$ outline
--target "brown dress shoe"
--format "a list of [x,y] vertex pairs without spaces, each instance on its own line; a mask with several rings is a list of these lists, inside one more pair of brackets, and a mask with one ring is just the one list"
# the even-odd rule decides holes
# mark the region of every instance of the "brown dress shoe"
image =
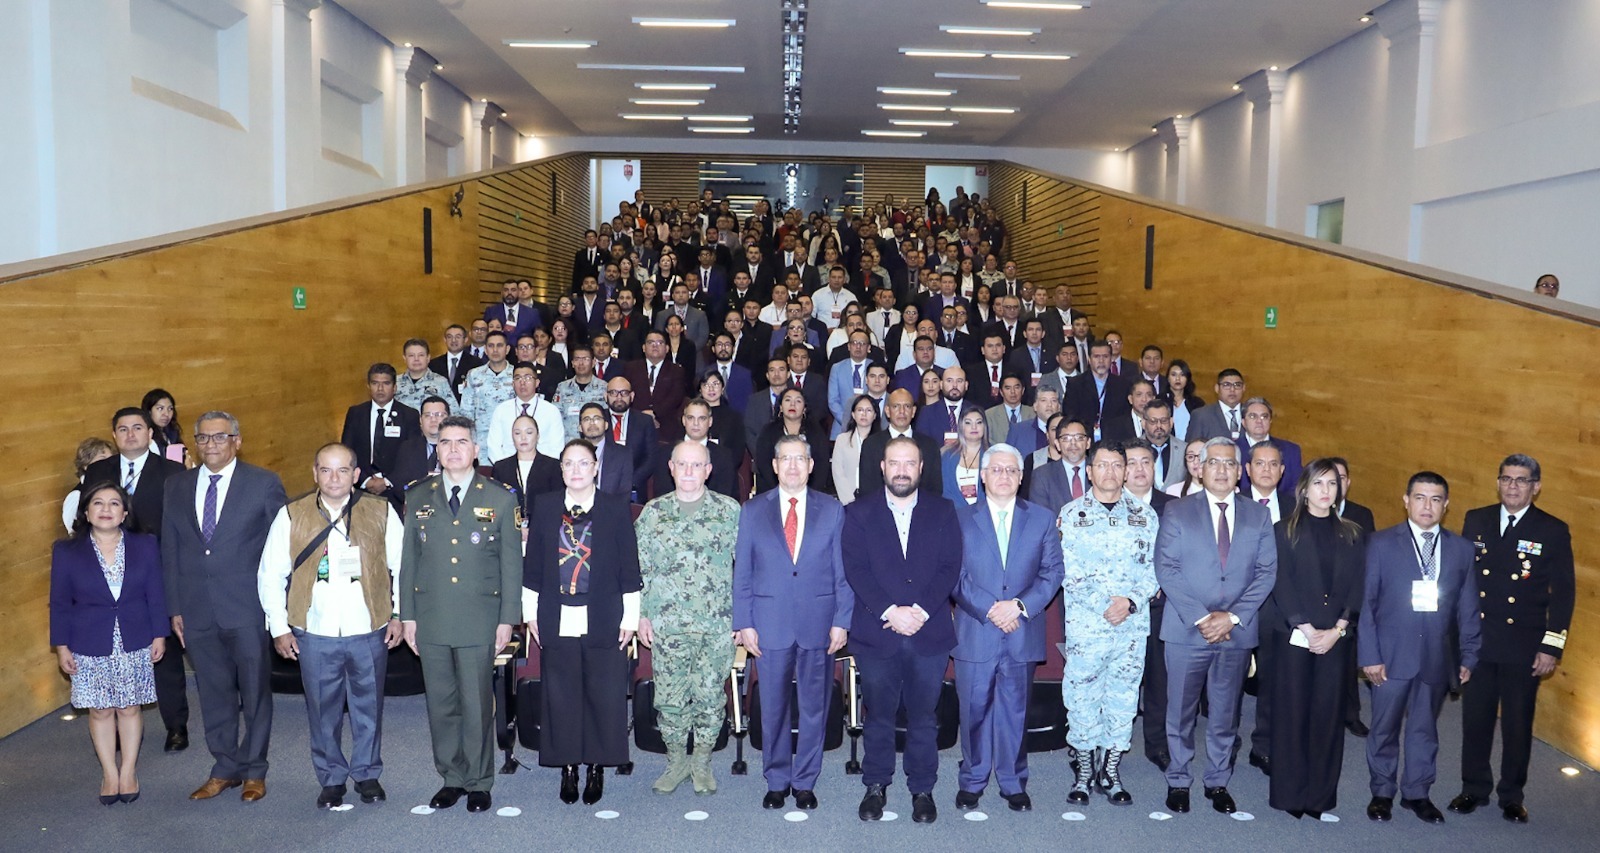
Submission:
[[213,777],[208,779],[202,786],[190,794],[190,800],[204,800],[213,798],[225,790],[237,787],[241,784],[238,780],[221,779]]
[[266,787],[264,779],[253,779],[243,781],[243,789],[241,795],[241,800],[245,802],[253,802],[262,799],[266,794]]

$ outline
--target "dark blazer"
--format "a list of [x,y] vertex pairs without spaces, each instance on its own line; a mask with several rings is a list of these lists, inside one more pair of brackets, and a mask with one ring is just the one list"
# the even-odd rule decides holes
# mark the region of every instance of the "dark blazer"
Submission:
[[982,340],[993,334],[997,334],[1004,338],[1006,348],[1008,352],[1012,350],[1022,343],[1023,322],[1019,316],[1018,321],[1014,324],[1011,333],[1007,333],[1004,322],[999,320],[995,320],[984,325],[979,332],[978,341],[981,345]]
[[[949,426],[948,401],[937,405],[925,405],[914,420],[914,431],[933,438],[942,445]],[[968,411],[976,410],[981,412],[982,408],[967,400],[960,401],[957,417],[958,424]]]
[[[635,453],[629,453],[629,448],[616,444],[608,431],[603,439],[601,452],[603,456],[597,489],[626,498],[636,489],[642,493],[648,478],[648,472],[639,477]],[[653,441],[651,455],[646,455],[646,461],[653,457]]]
[[[882,492],[885,484],[881,468],[887,444],[892,437],[886,428],[870,434],[861,444],[858,496]],[[923,466],[919,489],[923,494],[940,495],[943,490],[942,468],[940,462],[942,439],[920,433],[913,429],[911,434],[922,453]]]
[[686,400],[687,386],[684,368],[665,359],[658,368],[655,389],[651,391],[647,361],[641,360],[627,362],[622,374],[631,384],[634,395],[631,411],[636,418],[649,419],[643,412],[653,410],[662,440],[675,441],[683,436],[681,413]]
[[[1280,449],[1283,474],[1276,491],[1286,507],[1292,507],[1298,482],[1303,471],[1302,451],[1298,443],[1275,437],[1270,437],[1266,440]],[[1248,490],[1249,486],[1248,471],[1243,469],[1247,467],[1251,450],[1248,439],[1242,432],[1240,438],[1235,442],[1239,449],[1239,458],[1241,465],[1241,489]]]
[[540,454],[532,461],[527,480],[522,479],[517,457],[513,455],[497,461],[492,466],[492,478],[514,490],[525,518],[531,517],[533,499],[539,495],[564,489],[559,461],[554,458]]
[[503,302],[498,302],[485,308],[483,315],[484,321],[497,320],[501,322],[502,328],[514,347],[516,338],[534,329],[543,327],[552,313],[542,310],[536,306],[517,306],[517,325],[509,326],[507,322],[507,308]]
[[[712,466],[711,472],[704,485],[715,492],[737,499],[737,470],[739,465],[728,448],[715,441],[708,441],[706,445]],[[654,495],[658,497],[675,490],[676,486],[669,467],[673,446],[663,446],[657,456],[652,487]]]
[[1158,530],[1155,551],[1155,574],[1168,601],[1159,635],[1163,641],[1185,646],[1207,646],[1194,624],[1214,610],[1230,611],[1241,620],[1231,633],[1231,639],[1214,644],[1219,649],[1252,649],[1258,645],[1259,611],[1276,584],[1277,550],[1269,512],[1265,507],[1246,499],[1233,500],[1235,517],[1226,567],[1219,562],[1216,533],[1210,514],[1209,493],[1202,491],[1168,504]]
[[1363,605],[1364,623],[1357,635],[1357,663],[1362,666],[1385,665],[1387,679],[1419,679],[1433,685],[1450,685],[1458,665],[1472,671],[1477,665],[1480,646],[1480,618],[1472,543],[1440,526],[1437,612],[1418,612],[1412,609],[1412,581],[1422,579],[1409,521],[1374,533],[1367,548]]
[[1083,373],[1069,380],[1062,406],[1069,418],[1082,421],[1088,428],[1092,438],[1097,422],[1103,428],[1106,422],[1131,413],[1131,405],[1128,400],[1130,389],[1126,379],[1108,374],[1105,381],[1104,402],[1102,406],[1096,384],[1092,373]]
[[[157,454],[153,445],[141,473],[131,500],[130,514],[124,524],[128,530],[155,535],[160,534],[162,524],[165,487],[168,479],[182,473],[185,469],[181,463],[167,459]],[[122,483],[126,473],[126,460],[119,454],[91,464],[86,470],[83,482],[85,487],[104,482]]]
[[429,446],[426,436],[420,432],[402,442],[397,451],[392,472],[396,486],[403,491],[422,479],[437,472],[438,462],[436,451]]
[[1042,378],[1057,368],[1054,356],[1048,346],[1041,344],[1039,352],[1040,363],[1039,369],[1035,370],[1032,355],[1024,341],[1019,341],[1018,345],[1006,354],[1003,375],[1007,373],[1019,376],[1022,380],[1026,392],[1025,401],[1032,404],[1032,374],[1038,372]]
[[593,250],[593,259],[589,256],[591,251],[587,246],[575,252],[572,268],[570,287],[571,292],[575,294],[579,291],[583,278],[591,275],[599,279],[603,273],[605,263],[609,260],[609,253],[597,247]]
[[460,356],[456,375],[452,378],[449,373],[448,360],[448,354],[442,354],[432,359],[429,363],[429,370],[451,381],[451,385],[455,398],[452,407],[460,401],[461,389],[464,384],[467,373],[473,368],[485,363],[485,360],[472,355],[469,350],[464,349]]
[[[850,631],[851,652],[865,658],[888,657],[906,644],[918,655],[946,654],[957,645],[951,605],[962,566],[963,538],[956,507],[946,499],[920,492],[912,517],[906,552],[902,553],[894,521],[884,491],[865,494],[846,508],[842,538],[845,574],[856,600]],[[884,628],[880,615],[891,606],[909,606],[918,603],[930,618],[915,635],[907,638]]]
[[204,541],[195,507],[199,478],[210,473],[204,464],[171,478],[165,491],[161,548],[167,606],[170,616],[182,616],[187,629],[263,627],[266,622],[255,581],[269,528],[287,499],[280,477],[269,471],[238,460],[211,541]]
[[762,649],[797,647],[814,651],[828,647],[830,628],[850,628],[855,599],[845,577],[841,549],[842,508],[835,498],[814,490],[807,491],[804,525],[798,555],[791,557],[785,543],[781,490],[776,489],[754,496],[741,507],[733,580],[733,630],[756,629]]
[[1365,574],[1365,533],[1360,534],[1351,540],[1344,539],[1341,532],[1332,553],[1332,572],[1325,577],[1314,536],[1302,526],[1294,542],[1288,539],[1286,518],[1274,525],[1278,554],[1278,573],[1270,604],[1263,612],[1277,621],[1270,628],[1284,634],[1294,627],[1308,622],[1319,630],[1331,628],[1342,618],[1353,625],[1360,610]]
[[[597,490],[590,516],[592,523],[592,550],[589,556],[590,582],[585,599],[588,609],[589,631],[580,641],[584,647],[615,649],[622,615],[622,594],[642,591],[642,575],[629,499]],[[529,518],[528,538],[524,561],[524,586],[540,594],[536,617],[541,637],[558,637],[563,596],[557,592],[563,580],[558,553],[564,494],[559,491],[536,496]]]
[[1364,534],[1369,538],[1376,531],[1374,517],[1371,510],[1363,505],[1346,500],[1341,514],[1343,518],[1348,518],[1362,528]]
[[[962,566],[956,593],[955,627],[958,643],[952,657],[966,661],[988,661],[1005,652],[1011,661],[1042,661],[1046,660],[1047,608],[1061,586],[1064,576],[1063,552],[1055,514],[1028,501],[1016,501],[1005,563],[1002,569],[997,532],[986,501],[956,509],[961,527],[963,550]],[[987,620],[987,612],[999,600],[1020,599],[1029,615],[1022,620],[1021,630],[1006,634]]]
[[1569,528],[1565,522],[1533,505],[1528,508],[1507,537],[1500,534],[1500,504],[1470,510],[1464,518],[1463,535],[1475,548],[1478,587],[1480,591],[1483,660],[1531,667],[1535,654],[1544,653],[1560,658],[1564,650],[1563,638],[1570,626],[1575,603],[1574,562]]
[[[1002,402],[998,387],[993,383],[989,364],[982,358],[962,365],[968,382],[967,400],[985,410]],[[1008,373],[1003,356],[997,370],[1002,381]]]
[[539,373],[539,381],[536,393],[548,400],[553,396],[556,386],[571,376],[571,372],[563,356],[557,352],[547,352],[543,366],[537,366]]
[[[890,387],[890,391],[902,389],[906,390],[912,394],[914,399],[921,397],[921,386],[922,376],[926,371],[916,364],[912,364],[894,373]],[[929,368],[942,377],[942,369],[936,366]]]
[[418,411],[393,400],[388,407],[387,421],[400,427],[399,437],[388,437],[380,426],[374,437],[370,427],[374,404],[369,401],[350,407],[345,418],[340,441],[354,451],[362,482],[371,476],[380,475],[391,482],[401,484],[392,473],[401,443],[407,439],[421,433]]
[[[724,400],[736,411],[743,413],[753,392],[753,381],[751,371],[736,359],[728,367],[728,377],[725,383]],[[697,385],[708,373],[719,371],[720,365],[712,359],[698,373]]]
[[956,357],[958,363],[964,365],[979,359],[981,354],[979,343],[970,335],[962,331],[955,331],[953,341],[948,340],[945,331],[941,328],[936,334],[935,338],[936,346],[941,346],[951,350]]
[[1108,441],[1125,441],[1135,438],[1137,434],[1133,420],[1135,416],[1130,407],[1128,411],[1101,423],[1102,439]]
[[[777,475],[773,467],[776,443],[784,431],[781,417],[767,424],[762,430],[752,450],[752,461],[756,492],[761,493],[776,488],[778,484]],[[810,488],[823,492],[830,492],[832,443],[828,438],[827,432],[813,420],[808,420],[802,430],[810,446],[813,463],[813,469],[809,479]]]
[[131,651],[148,647],[155,637],[166,637],[170,630],[162,574],[160,550],[155,536],[131,531],[125,534],[125,573],[120,598],[114,598],[101,570],[91,535],[55,542],[52,553],[49,601],[50,615],[50,643],[83,655],[104,656],[113,653],[113,625],[120,623],[123,649]]

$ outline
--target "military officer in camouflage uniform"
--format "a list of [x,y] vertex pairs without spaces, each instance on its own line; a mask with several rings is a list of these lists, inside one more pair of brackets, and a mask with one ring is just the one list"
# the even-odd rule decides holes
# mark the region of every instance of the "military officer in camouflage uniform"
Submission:
[[593,351],[589,344],[569,343],[570,366],[574,372],[574,376],[564,380],[556,385],[552,399],[562,414],[566,437],[580,437],[579,416],[583,405],[593,402],[604,405],[606,382],[595,375],[593,371],[594,362]]
[[[676,490],[648,502],[636,523],[645,593],[638,637],[652,649],[659,727],[666,745],[669,766],[653,787],[658,793],[671,793],[688,777],[698,794],[714,793],[716,786],[709,763],[725,717],[723,685],[734,657],[731,638],[732,574],[740,508],[735,500],[705,487],[712,466],[707,449],[696,441],[682,441],[674,448],[669,464]],[[692,755],[687,752],[687,740],[692,731],[694,738]]]
[[469,811],[481,812],[491,807],[490,789],[494,778],[492,669],[494,656],[510,641],[512,626],[521,621],[522,554],[516,499],[508,488],[475,472],[474,422],[459,415],[443,420],[436,449],[442,473],[421,480],[408,490],[400,575],[400,614],[406,643],[419,655],[427,688],[427,707],[435,764],[445,783],[432,799],[432,808],[450,808],[465,794]]
[[469,371],[461,389],[461,405],[454,411],[473,420],[476,425],[474,439],[479,454],[476,465],[492,465],[494,460],[489,458],[489,427],[494,410],[498,405],[514,396],[512,365],[507,360],[510,349],[506,335],[498,331],[489,331],[484,347],[488,362]]
[[1079,754],[1075,781],[1068,795],[1069,803],[1086,804],[1091,786],[1099,786],[1113,804],[1128,805],[1133,800],[1121,783],[1119,769],[1122,754],[1129,749],[1144,660],[1144,645],[1149,626],[1148,602],[1158,590],[1152,556],[1159,523],[1152,508],[1124,491],[1125,455],[1118,445],[1097,442],[1087,457],[1092,488],[1079,499],[1064,505],[1058,517],[1065,566],[1064,593],[1066,663],[1062,691],[1069,718],[1069,744]]
[[431,396],[437,396],[447,401],[447,407],[455,399],[448,379],[429,370],[429,345],[424,339],[413,338],[406,341],[403,346],[403,357],[407,369],[397,377],[395,399],[407,406],[420,412],[423,401]]

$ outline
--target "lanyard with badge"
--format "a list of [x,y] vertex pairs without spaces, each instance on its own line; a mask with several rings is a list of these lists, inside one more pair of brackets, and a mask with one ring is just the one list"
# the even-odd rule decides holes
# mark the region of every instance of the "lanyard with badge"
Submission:
[[[292,565],[299,566],[318,548],[322,547],[322,553],[318,567],[316,581],[326,582],[335,576],[353,581],[360,580],[360,548],[349,542],[350,520],[354,504],[360,499],[360,491],[353,491],[338,519],[330,518],[319,497],[316,502],[318,512],[328,523],[302,550],[296,557]],[[336,564],[330,564],[329,550],[326,546],[327,539],[342,520],[345,526],[345,537],[350,546],[343,550]]]
[[[1413,612],[1436,612],[1438,608],[1438,597],[1437,562],[1430,571],[1429,555],[1425,555],[1415,535],[1411,535],[1411,543],[1418,559],[1424,578],[1412,582],[1411,600]],[[1439,543],[1435,542],[1431,549],[1431,555],[1437,560]]]

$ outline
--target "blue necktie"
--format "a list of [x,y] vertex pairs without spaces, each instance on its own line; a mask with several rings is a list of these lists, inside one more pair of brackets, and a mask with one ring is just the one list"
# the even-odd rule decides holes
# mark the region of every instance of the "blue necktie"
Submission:
[[223,476],[219,474],[209,474],[210,481],[204,501],[201,526],[202,537],[209,544],[217,525],[218,499],[218,483]]

